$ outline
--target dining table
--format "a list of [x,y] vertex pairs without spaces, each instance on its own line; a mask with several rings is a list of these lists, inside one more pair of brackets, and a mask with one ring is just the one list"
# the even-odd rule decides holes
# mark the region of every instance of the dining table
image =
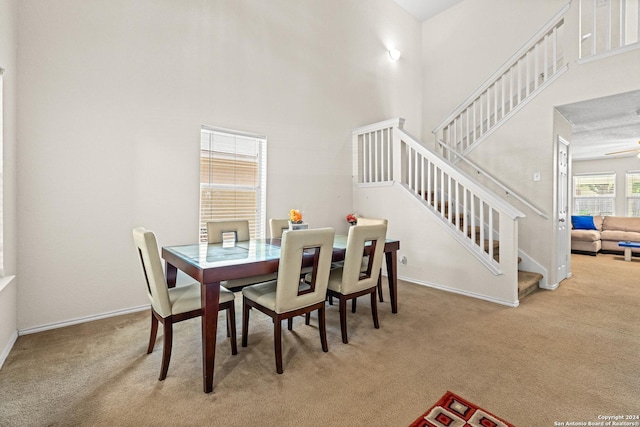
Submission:
[[[201,321],[204,393],[213,392],[213,384],[220,288],[222,282],[229,280],[263,275],[278,272],[281,238],[276,239],[253,239],[246,241],[235,241],[211,244],[206,242],[193,244],[162,247],[162,257],[165,261],[167,283],[170,288],[176,285],[178,269],[201,283],[201,296],[202,312]],[[384,249],[392,313],[397,313],[397,254],[400,244],[398,240],[386,239]],[[344,260],[347,246],[347,235],[336,235],[334,239],[332,261],[335,262]]]

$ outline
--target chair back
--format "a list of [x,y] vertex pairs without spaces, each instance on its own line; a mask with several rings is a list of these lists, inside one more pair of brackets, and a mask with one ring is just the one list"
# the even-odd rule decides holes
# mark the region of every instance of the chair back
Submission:
[[[303,230],[288,230],[283,232],[280,261],[277,280],[275,308],[276,313],[283,313],[312,305],[325,300],[327,291],[333,248],[335,229],[327,227],[323,228]],[[313,257],[313,269],[311,273],[311,285],[301,281],[301,271],[303,256],[308,257]]]
[[359,217],[361,218],[357,218],[357,225],[372,225],[383,224],[387,225],[388,223],[387,219],[367,218]]
[[153,232],[142,227],[133,228],[133,238],[141,263],[147,286],[146,285],[147,294],[153,308],[158,314],[164,318],[171,315],[171,304],[169,299],[168,288],[162,267],[161,259],[158,250],[157,241]]
[[[349,228],[342,278],[341,292],[347,294],[371,288],[376,286],[380,272],[385,243],[387,226],[386,223],[374,225],[356,225]],[[365,245],[370,244],[370,251],[368,255],[367,268],[363,269],[363,257],[365,257]]]
[[250,240],[249,221],[247,220],[220,220],[216,221],[211,221],[207,222],[207,235],[208,243],[223,243],[223,235],[226,233],[235,233],[235,241],[246,241]]
[[286,219],[281,219],[271,218],[269,223],[270,227],[270,238],[281,238],[284,231],[289,229],[289,220],[285,218]]

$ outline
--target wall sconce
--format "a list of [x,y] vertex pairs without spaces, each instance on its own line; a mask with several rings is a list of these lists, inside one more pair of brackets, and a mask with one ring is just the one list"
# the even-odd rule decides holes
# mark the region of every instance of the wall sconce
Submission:
[[399,50],[395,49],[391,48],[393,49],[389,49],[388,53],[391,60],[396,61],[400,58],[401,54],[401,53]]

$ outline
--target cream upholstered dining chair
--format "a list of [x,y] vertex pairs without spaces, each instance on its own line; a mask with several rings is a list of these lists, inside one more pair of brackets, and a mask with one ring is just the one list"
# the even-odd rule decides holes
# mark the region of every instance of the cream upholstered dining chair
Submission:
[[282,219],[272,218],[269,220],[270,230],[270,238],[281,238],[284,231],[289,229],[289,220],[286,218]]
[[[274,345],[277,374],[283,373],[282,352],[282,320],[288,319],[288,329],[292,328],[291,321],[293,317],[318,310],[319,330],[322,348],[324,352],[328,351],[325,320],[325,303],[335,230],[331,228],[320,228],[318,229],[285,231],[282,238],[279,268],[277,280],[246,287],[242,290],[243,298],[242,346],[247,347],[250,308],[255,308],[271,317],[274,323]],[[314,261],[309,283],[301,279],[301,268],[304,258],[309,262],[309,257]]]
[[[386,219],[371,218],[359,217],[357,220],[357,225],[372,225],[381,224],[388,225],[388,220]],[[384,302],[383,296],[382,281],[382,276],[380,271],[377,284],[379,301]],[[363,257],[363,262],[362,267],[363,271],[366,270],[368,263],[368,257]],[[352,311],[355,312],[356,299],[354,299],[352,303],[353,304]]]
[[[151,304],[151,330],[147,354],[151,353],[155,345],[158,326],[159,322],[163,324],[164,332],[164,340],[162,362],[159,380],[164,380],[167,375],[171,355],[173,335],[173,324],[185,320],[200,316],[202,313],[201,306],[200,283],[196,282],[171,288],[168,287],[162,266],[154,233],[142,227],[138,227],[133,230],[133,239],[138,252],[146,282],[146,291]],[[220,310],[227,310],[227,332],[231,341],[232,355],[237,354],[234,294],[221,286],[219,300]]]
[[[207,237],[208,243],[223,243],[227,235],[232,234],[235,242],[250,241],[249,220],[218,220],[207,222]],[[222,285],[229,289],[238,290],[245,286],[272,280],[276,279],[276,273],[262,275],[223,281]]]
[[207,239],[208,243],[223,243],[225,235],[228,233],[234,234],[234,240],[237,242],[246,241],[250,240],[249,221],[247,220],[217,220],[207,222]]
[[[375,329],[379,328],[376,297],[377,283],[380,272],[385,243],[387,224],[378,224],[376,225],[357,225],[350,227],[348,237],[344,263],[342,267],[331,270],[328,286],[328,295],[338,297],[341,329],[343,343],[348,343],[347,333],[346,302],[363,295],[370,294],[372,315]],[[363,257],[365,257],[365,245],[370,244],[367,266],[363,271]]]
[[[289,222],[288,218],[282,219],[271,218],[269,221],[270,227],[270,237],[274,239],[277,238],[281,238],[284,231],[287,231],[289,228]],[[307,274],[312,271],[312,267],[303,267],[301,270],[301,277]],[[309,317],[307,314],[307,319]]]
[[[358,217],[357,220],[357,225],[372,225],[381,224],[388,225],[388,221],[389,220],[385,219]],[[384,302],[383,294],[382,281],[382,276],[380,271],[378,278],[377,286],[378,290],[378,297],[380,302]],[[369,257],[365,255],[362,259],[362,271],[366,271],[368,267]],[[352,301],[352,312],[356,312],[356,300],[355,297]],[[343,261],[340,261],[333,264],[335,268],[342,267],[343,265]],[[330,303],[332,303],[332,299],[330,296]]]

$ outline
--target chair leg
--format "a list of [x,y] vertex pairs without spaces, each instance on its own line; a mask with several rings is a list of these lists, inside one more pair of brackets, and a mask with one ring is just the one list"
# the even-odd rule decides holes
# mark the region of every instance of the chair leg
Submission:
[[383,298],[382,281],[382,275],[380,270],[377,286],[378,290],[379,302],[384,302]]
[[340,322],[342,338],[343,343],[348,344],[347,331],[347,315],[346,310],[347,310],[346,306],[347,300],[342,296],[340,296],[339,305]]
[[283,374],[282,357],[282,343],[281,319],[274,319],[274,347],[276,363],[276,369],[278,374]]
[[377,309],[376,293],[376,289],[375,286],[372,290],[371,295],[371,307],[374,326],[377,329],[379,329],[379,325]]
[[352,313],[356,313],[356,304],[357,298],[353,298],[352,301]]
[[293,318],[291,317],[287,319],[287,327],[289,331],[292,331],[293,329]]
[[322,348],[324,352],[328,352],[328,348],[326,332],[325,313],[325,308],[323,305],[322,307],[318,309],[319,327],[320,336]]
[[230,336],[232,355],[236,355],[237,353],[236,325],[235,320],[235,308],[232,300],[227,309],[227,325],[228,335]]
[[248,328],[249,320],[250,308],[246,302],[246,298],[244,296],[243,298],[243,309],[242,314],[243,318],[242,323],[242,347],[247,347],[248,335]]
[[310,317],[311,313],[309,312],[305,314],[305,325],[310,325]]
[[172,348],[172,326],[173,322],[171,316],[168,317],[163,320],[164,332],[164,336],[163,353],[161,371],[159,378],[160,382],[166,378],[170,361]]
[[148,354],[152,353],[156,340],[158,325],[158,321],[154,314],[153,309],[151,311],[151,326],[149,343],[147,351],[147,355]]

